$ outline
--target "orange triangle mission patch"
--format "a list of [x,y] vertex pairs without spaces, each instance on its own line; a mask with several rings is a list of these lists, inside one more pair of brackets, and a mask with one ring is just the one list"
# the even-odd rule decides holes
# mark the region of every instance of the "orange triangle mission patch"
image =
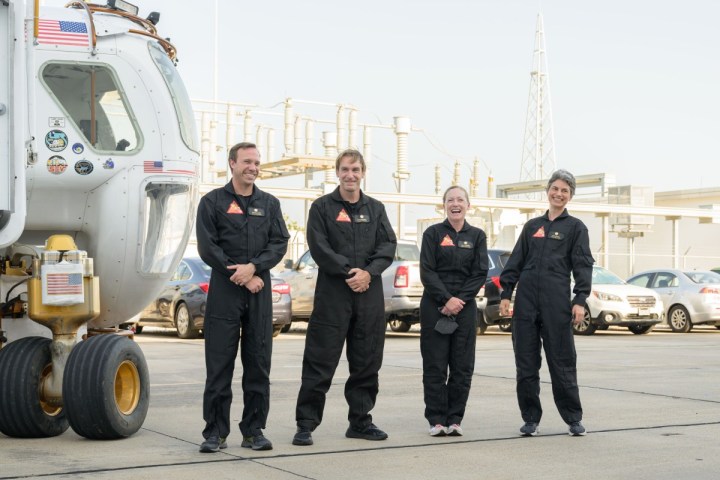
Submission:
[[339,213],[336,219],[337,222],[351,222],[351,219],[343,207]]
[[533,237],[538,238],[545,238],[545,233],[544,228],[542,225],[533,235]]
[[226,213],[231,214],[242,214],[244,213],[236,201],[233,200],[228,209]]
[[440,246],[454,246],[454,244],[451,238],[446,234],[444,238],[442,240],[440,244]]

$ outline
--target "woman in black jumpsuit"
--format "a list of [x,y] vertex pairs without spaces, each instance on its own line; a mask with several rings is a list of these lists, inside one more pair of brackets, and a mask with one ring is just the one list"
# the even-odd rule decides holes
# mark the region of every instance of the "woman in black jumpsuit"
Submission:
[[[486,278],[488,267],[486,234],[480,229],[469,225],[465,220],[469,202],[468,194],[462,187],[452,186],[444,193],[443,202],[447,218],[441,223],[433,225],[424,232],[421,251],[420,272],[424,290],[420,306],[421,330],[421,351],[423,359],[423,378],[425,407],[425,416],[431,426],[430,431],[431,436],[462,435],[461,424],[464,414],[474,369],[477,313],[476,297]],[[435,327],[441,315],[454,316],[458,327],[450,334],[439,333]]]
[[[518,402],[524,423],[520,430],[522,436],[536,436],[543,412],[540,399],[541,346],[544,350],[552,383],[552,391],[556,406],[562,418],[568,424],[570,436],[583,436],[587,432],[581,422],[583,413],[577,381],[576,358],[572,324],[583,321],[585,301],[591,292],[593,258],[590,251],[588,230],[582,221],[568,214],[566,206],[574,194],[576,185],[574,175],[564,170],[558,170],[551,175],[547,185],[548,209],[543,216],[532,219],[526,223],[500,278],[502,288],[500,309],[501,315],[507,316],[513,291],[517,286],[512,323],[512,337],[515,356],[517,383],[516,389]],[[571,273],[574,280],[573,295],[571,295]]]

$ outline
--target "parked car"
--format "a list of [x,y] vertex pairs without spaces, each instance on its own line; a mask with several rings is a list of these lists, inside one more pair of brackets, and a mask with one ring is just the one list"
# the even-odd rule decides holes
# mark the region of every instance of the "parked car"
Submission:
[[501,316],[499,310],[501,289],[499,278],[505,265],[510,257],[511,251],[500,249],[488,249],[488,272],[486,281],[484,285],[481,289],[480,296],[486,300],[478,304],[478,320],[477,333],[480,334],[484,333],[488,326],[497,325],[501,330],[506,332],[510,331],[510,326],[513,304],[511,299],[511,305],[510,316],[506,317]]
[[[385,317],[392,330],[398,332],[405,332],[409,330],[411,325],[419,322],[419,305],[423,290],[419,272],[419,249],[415,243],[403,241],[399,241],[397,247],[394,261],[382,274],[385,303]],[[294,264],[292,260],[287,260],[285,264],[286,269],[277,275],[289,284],[292,291],[292,321],[308,321],[312,313],[315,289],[318,271],[318,267],[308,250]]]
[[686,271],[675,269],[656,269],[642,272],[635,275],[628,279],[629,283],[649,288],[657,292],[663,300],[669,327],[675,332],[682,333],[689,332],[694,325],[700,324],[713,325],[720,330],[720,274],[712,271]]
[[580,335],[591,335],[598,329],[605,329],[610,326],[616,326],[627,327],[633,334],[645,334],[651,331],[655,325],[662,321],[664,314],[662,299],[653,290],[636,285],[630,285],[609,270],[599,266],[594,266],[592,274],[592,290],[587,300],[584,320],[579,324],[573,324],[574,333]]
[[[156,299],[141,312],[135,327],[136,333],[141,333],[144,326],[175,327],[179,337],[185,339],[197,337],[203,328],[207,296],[210,286],[211,268],[199,258],[184,258],[178,266],[175,272]],[[282,279],[272,276],[272,285],[273,315],[273,336],[277,336],[285,325],[290,323],[291,313],[291,304],[290,287]]]

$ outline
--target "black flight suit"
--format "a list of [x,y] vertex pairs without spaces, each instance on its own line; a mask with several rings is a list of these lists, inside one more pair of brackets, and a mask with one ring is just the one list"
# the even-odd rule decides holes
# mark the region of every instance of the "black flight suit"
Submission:
[[[487,243],[484,231],[465,222],[459,233],[446,220],[429,228],[423,233],[420,263],[420,274],[424,289],[420,305],[421,333],[420,346],[423,359],[423,376],[425,407],[425,416],[431,425],[445,425],[460,424],[464,416],[474,370],[477,317],[476,296],[486,280],[488,268]],[[457,297],[466,303],[456,318],[458,328],[449,336],[433,330],[440,315],[439,311],[451,297]]]
[[[584,305],[591,290],[593,258],[589,246],[588,230],[582,221],[568,214],[566,210],[552,222],[547,213],[527,222],[500,277],[502,299],[510,299],[517,284],[512,321],[512,335],[516,366],[518,404],[524,421],[539,423],[542,415],[539,393],[540,389],[541,343],[544,348],[552,383],[554,401],[563,420],[568,424],[582,420],[582,410],[577,382],[576,357],[572,326],[572,305]],[[573,302],[570,294],[571,272],[575,281]]]
[[[239,341],[241,341],[242,382],[244,406],[240,428],[244,436],[257,436],[265,426],[269,409],[269,380],[272,346],[272,288],[270,270],[284,257],[289,238],[278,199],[254,186],[250,197],[236,196],[231,182],[224,187],[213,190],[201,198],[198,208],[196,229],[199,255],[212,269],[204,325],[205,356],[207,376],[203,401],[203,415],[206,425],[202,435],[206,438],[212,436],[227,437],[230,432],[230,409],[232,398],[231,385]],[[228,280],[235,271],[226,268],[231,265],[253,263],[256,268],[256,274],[264,281],[264,287],[256,294]]]
[[[342,200],[338,189],[314,201],[310,210],[307,225],[307,238],[312,256],[319,268],[312,313],[308,326],[303,360],[302,381],[296,408],[297,425],[312,431],[321,423],[326,396],[339,361],[345,340],[347,344],[346,354],[349,365],[349,377],[345,386],[345,396],[349,406],[348,419],[352,428],[362,430],[372,422],[370,411],[374,406],[379,387],[378,374],[382,361],[386,326],[383,289],[381,274],[393,261],[397,241],[382,203],[361,193],[360,199],[355,205]],[[361,293],[353,292],[346,283],[348,271],[353,268],[361,268],[371,274],[369,289]]]

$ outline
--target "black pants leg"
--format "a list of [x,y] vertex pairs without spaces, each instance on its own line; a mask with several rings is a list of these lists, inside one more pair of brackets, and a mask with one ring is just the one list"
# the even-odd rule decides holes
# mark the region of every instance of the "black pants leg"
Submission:
[[368,290],[361,294],[355,294],[353,299],[354,307],[347,335],[347,345],[346,354],[349,366],[349,377],[345,386],[345,397],[349,407],[348,418],[351,427],[361,430],[372,422],[372,417],[369,412],[374,408],[379,388],[379,373],[382,363],[384,347],[386,324],[384,314],[384,302],[381,282],[373,282]]
[[423,363],[423,382],[425,409],[424,414],[430,425],[447,425],[448,405],[448,388],[447,384],[450,346],[451,342],[451,336],[441,334],[434,330],[439,315],[436,308],[433,313],[428,315],[421,315],[421,331],[420,346]]
[[327,394],[341,355],[349,324],[349,315],[343,316],[341,311],[330,317],[314,313],[308,324],[303,358],[302,381],[296,405],[296,421],[298,426],[313,430],[321,423]]
[[516,389],[518,404],[524,421],[539,423],[542,416],[542,409],[540,401],[540,379],[539,372],[541,365],[541,341],[539,321],[535,315],[516,315],[512,321],[512,337],[516,366],[516,376],[517,382]]
[[240,430],[244,436],[254,436],[261,433],[261,429],[265,428],[269,411],[271,358],[272,352],[272,313],[271,306],[261,305],[258,298],[251,297],[250,302],[250,309],[243,319],[241,341],[241,360],[243,367],[242,383],[244,404],[241,422],[239,424]]
[[232,400],[232,394],[231,385],[238,348],[241,322],[239,318],[226,318],[214,316],[210,316],[205,319],[204,328],[205,359],[206,367],[206,381],[203,399],[203,417],[206,423],[203,433],[204,439],[213,436],[227,437],[230,432],[230,408]]
[[464,415],[471,386],[475,363],[477,308],[475,301],[467,303],[456,319],[458,327],[452,335],[449,356],[448,400],[447,421],[446,425],[461,424]]
[[556,406],[563,420],[569,424],[573,422],[582,420],[582,408],[579,396],[579,389],[577,384],[576,353],[570,319],[564,320],[554,318],[542,323],[541,331],[544,345],[545,354],[551,378],[553,395]]

